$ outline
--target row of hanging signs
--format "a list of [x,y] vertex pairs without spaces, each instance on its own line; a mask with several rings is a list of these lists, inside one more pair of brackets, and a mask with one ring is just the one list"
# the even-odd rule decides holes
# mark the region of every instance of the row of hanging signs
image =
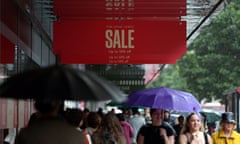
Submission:
[[54,22],[54,30],[53,41],[54,53],[59,56],[62,63],[67,64],[79,63],[84,64],[165,64],[173,64],[186,53],[186,22],[181,20],[181,16],[186,15],[186,0],[91,0],[71,0],[67,1],[63,0],[54,0],[54,13],[58,18],[58,20]]

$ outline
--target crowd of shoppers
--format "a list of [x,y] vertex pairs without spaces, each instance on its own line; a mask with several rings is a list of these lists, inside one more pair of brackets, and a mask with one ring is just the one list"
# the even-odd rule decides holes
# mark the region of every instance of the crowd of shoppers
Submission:
[[60,101],[39,100],[35,102],[36,113],[32,114],[27,127],[21,129],[17,135],[15,140],[15,144],[36,144],[40,143],[49,144],[122,144],[240,144],[240,134],[235,130],[237,123],[234,119],[234,114],[230,112],[223,113],[221,118],[219,130],[211,134],[207,133],[203,118],[197,113],[191,113],[186,116],[186,121],[184,116],[180,115],[175,122],[169,122],[170,112],[162,109],[150,109],[149,114],[141,114],[137,108],[129,109],[125,110],[121,113],[116,114],[115,111],[110,111],[105,113],[97,111],[90,111],[87,109],[83,110],[77,109],[63,109],[63,103]]

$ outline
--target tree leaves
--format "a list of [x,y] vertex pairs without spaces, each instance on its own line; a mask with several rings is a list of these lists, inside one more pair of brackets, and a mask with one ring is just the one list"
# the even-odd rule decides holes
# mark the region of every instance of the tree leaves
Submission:
[[[191,92],[200,100],[206,97],[209,101],[213,97],[217,99],[221,98],[223,103],[225,99],[223,92],[230,89],[235,89],[240,86],[240,81],[238,80],[240,75],[240,9],[240,0],[236,0],[231,2],[225,10],[216,18],[212,22],[209,26],[204,29],[201,33],[192,43],[189,47],[187,55],[183,56],[181,60],[175,65],[171,65],[166,68],[161,75],[158,81],[154,82],[159,86],[167,86],[184,90]],[[153,83],[152,87],[155,85]]]
[[[239,61],[240,47],[240,30],[239,11],[240,13],[239,5],[240,5],[239,1],[235,1],[230,4],[223,13],[219,15],[207,29],[190,45],[190,49],[194,51],[194,55],[186,55],[186,57],[192,57],[187,59],[183,59],[181,63],[179,63],[180,67],[184,66],[184,69],[181,69],[180,74],[181,76],[192,75],[191,77],[187,77],[186,79],[189,89],[193,90],[193,92],[197,93],[197,97],[201,98],[208,97],[209,100],[211,97],[220,98],[224,101],[224,97],[222,93],[227,89],[232,89],[236,88],[240,86],[240,82],[238,81],[240,66],[238,65]],[[196,78],[194,83],[192,78]],[[189,72],[192,71],[192,73]]]

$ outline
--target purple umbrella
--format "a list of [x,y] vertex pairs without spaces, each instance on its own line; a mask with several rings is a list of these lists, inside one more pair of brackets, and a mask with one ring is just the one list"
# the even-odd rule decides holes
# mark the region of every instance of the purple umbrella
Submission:
[[185,112],[197,112],[201,109],[201,105],[197,99],[190,93],[182,91],[169,88],[162,87],[158,88],[157,88],[142,90],[131,93],[128,97],[127,101],[124,102],[124,105],[137,107],[137,106],[154,108],[163,109],[173,110]]

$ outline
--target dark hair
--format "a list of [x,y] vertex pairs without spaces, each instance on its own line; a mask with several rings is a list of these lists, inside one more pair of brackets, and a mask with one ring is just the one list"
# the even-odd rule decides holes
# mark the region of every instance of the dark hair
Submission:
[[197,114],[193,112],[189,114],[186,119],[186,123],[187,121],[188,123],[193,115],[197,115]]
[[[150,109],[150,114],[152,116],[153,113],[154,113],[156,110],[159,110],[159,109],[155,109],[155,108]],[[161,109],[160,110],[161,110]]]
[[58,100],[43,99],[39,99],[35,101],[34,106],[36,109],[38,111],[42,113],[47,113],[52,112],[55,108],[59,107],[61,109],[59,109],[60,111],[63,110],[63,102]]
[[74,126],[78,127],[80,123],[83,119],[83,112],[79,109],[74,108],[72,109],[67,109],[66,112],[65,117],[67,121],[68,122],[70,122],[68,123]]
[[178,118],[179,121],[181,119],[184,120],[184,116],[182,115],[181,114]]
[[134,107],[133,109],[132,107],[132,113],[135,114],[139,114],[138,108]]
[[90,112],[87,117],[87,121],[86,122],[88,127],[96,128],[100,125],[101,121],[101,116],[96,112]]
[[183,124],[185,117],[182,115],[180,115],[177,119],[179,123],[182,122]]
[[125,121],[125,119],[124,114],[120,113],[116,115],[118,117],[119,121]]
[[168,110],[164,110],[164,113],[169,113],[170,115],[170,111]]
[[87,108],[86,108],[82,111],[85,113],[89,112],[91,111]]

